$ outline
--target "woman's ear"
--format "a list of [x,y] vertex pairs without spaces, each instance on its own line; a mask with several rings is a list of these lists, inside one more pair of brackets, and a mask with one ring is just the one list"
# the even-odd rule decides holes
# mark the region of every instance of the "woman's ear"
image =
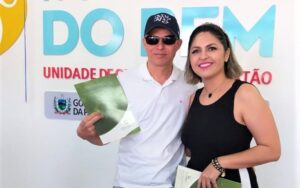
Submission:
[[225,58],[225,62],[228,62],[230,56],[231,50],[229,47],[225,52],[225,56],[224,60]]

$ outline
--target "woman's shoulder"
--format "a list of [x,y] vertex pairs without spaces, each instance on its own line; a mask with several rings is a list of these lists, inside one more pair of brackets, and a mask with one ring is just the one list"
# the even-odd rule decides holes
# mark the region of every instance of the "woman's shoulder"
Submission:
[[236,95],[237,99],[241,101],[242,102],[246,103],[250,103],[254,102],[258,99],[261,99],[262,97],[257,87],[254,85],[248,82],[243,81],[239,81],[240,83],[240,85],[237,91]]

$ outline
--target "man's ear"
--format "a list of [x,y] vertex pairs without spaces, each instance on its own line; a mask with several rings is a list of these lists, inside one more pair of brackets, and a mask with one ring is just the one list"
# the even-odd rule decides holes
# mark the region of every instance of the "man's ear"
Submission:
[[179,39],[177,40],[175,45],[176,45],[177,50],[181,47],[182,43],[182,39]]
[[144,48],[145,48],[146,43],[145,36],[144,38],[143,36],[142,41]]

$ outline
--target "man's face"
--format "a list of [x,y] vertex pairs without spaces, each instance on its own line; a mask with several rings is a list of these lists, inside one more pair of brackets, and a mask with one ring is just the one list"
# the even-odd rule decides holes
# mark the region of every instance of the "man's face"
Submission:
[[[148,56],[148,63],[155,66],[171,66],[173,62],[173,60],[177,51],[180,47],[182,42],[180,39],[176,40],[174,44],[170,44],[172,40],[172,37],[174,37],[171,32],[166,29],[162,28],[156,28],[151,31],[149,35],[154,39],[159,39],[158,43],[156,44],[147,43],[147,41],[144,37],[143,41],[144,47]],[[163,42],[164,37],[169,37],[164,40]]]

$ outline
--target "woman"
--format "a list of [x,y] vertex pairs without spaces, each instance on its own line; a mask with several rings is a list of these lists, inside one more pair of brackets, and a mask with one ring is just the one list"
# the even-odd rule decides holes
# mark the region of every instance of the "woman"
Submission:
[[[191,96],[190,108],[182,134],[182,140],[190,157],[191,157],[187,167],[203,172],[199,178],[197,187],[206,188],[217,187],[216,179],[220,176],[236,181],[241,182],[245,187],[248,181],[249,187],[256,188],[258,185],[253,167],[265,163],[278,160],[280,156],[280,141],[276,126],[271,110],[255,86],[239,80],[242,71],[235,57],[227,34],[217,25],[210,23],[206,23],[197,27],[191,34],[188,46],[188,55],[186,67],[186,78],[189,83],[203,83],[203,87]],[[253,137],[257,145],[251,147],[249,146]]]

